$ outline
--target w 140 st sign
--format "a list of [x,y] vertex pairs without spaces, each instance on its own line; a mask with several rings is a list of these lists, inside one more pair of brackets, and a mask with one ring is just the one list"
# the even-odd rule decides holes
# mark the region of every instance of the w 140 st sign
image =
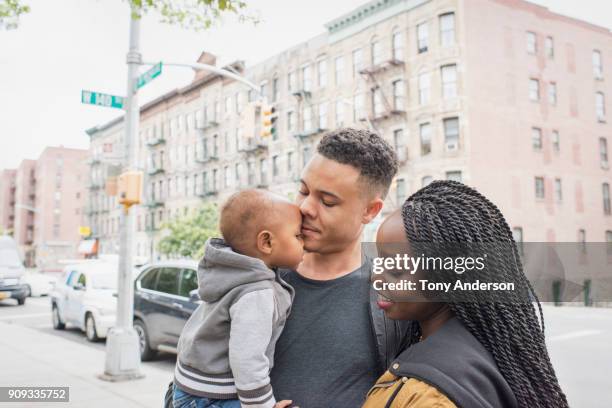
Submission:
[[82,103],[95,105],[114,108],[120,109],[124,109],[124,97],[96,92],[82,90]]

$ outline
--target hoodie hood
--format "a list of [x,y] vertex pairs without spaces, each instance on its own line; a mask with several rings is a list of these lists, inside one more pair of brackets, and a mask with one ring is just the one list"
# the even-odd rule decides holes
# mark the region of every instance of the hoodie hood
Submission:
[[265,280],[276,280],[276,273],[266,265],[262,260],[237,253],[220,238],[211,238],[206,242],[204,255],[198,266],[198,273],[199,293],[200,297],[203,301],[211,303],[220,299],[229,291],[239,286]]

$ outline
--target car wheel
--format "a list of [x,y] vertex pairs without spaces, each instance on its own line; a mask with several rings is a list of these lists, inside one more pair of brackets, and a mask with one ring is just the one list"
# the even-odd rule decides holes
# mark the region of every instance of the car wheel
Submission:
[[141,361],[148,361],[152,359],[156,355],[156,351],[151,348],[149,343],[148,334],[145,324],[141,319],[135,319],[133,323],[134,330],[135,330],[138,336]]
[[65,323],[62,322],[60,318],[58,307],[54,304],[53,303],[52,310],[52,316],[53,328],[57,330],[63,330],[65,327]]
[[22,297],[24,298],[19,298],[17,299],[18,305],[24,305],[26,301],[26,297]]
[[31,287],[30,285],[26,285],[26,293],[25,297],[32,297],[32,292]]
[[90,312],[86,315],[85,324],[85,332],[87,340],[91,342],[95,342],[99,341],[99,338],[96,331],[95,321],[93,316]]

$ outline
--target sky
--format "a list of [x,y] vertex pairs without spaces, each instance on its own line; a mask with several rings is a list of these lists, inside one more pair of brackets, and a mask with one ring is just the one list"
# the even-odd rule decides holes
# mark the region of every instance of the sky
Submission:
[[[89,138],[84,130],[102,124],[122,115],[120,110],[80,104],[80,92],[84,89],[119,95],[125,95],[127,69],[124,61],[128,44],[129,12],[126,0],[21,0],[32,8],[30,13],[21,17],[19,29],[0,32],[0,169],[17,167],[22,159],[36,159],[47,145],[88,149]],[[141,26],[141,51],[145,61],[194,62],[203,50],[216,54],[218,65],[241,59],[252,65],[325,31],[325,23],[363,4],[365,0],[246,0],[251,12],[259,16],[260,23],[239,23],[235,18],[226,18],[217,27],[198,33],[159,23],[159,17],[152,14],[144,17]],[[534,0],[531,2],[548,7],[553,11],[612,29],[612,2],[597,0]],[[165,67],[163,74],[140,90],[139,97],[142,104],[168,91],[189,84],[194,72],[186,68]]]

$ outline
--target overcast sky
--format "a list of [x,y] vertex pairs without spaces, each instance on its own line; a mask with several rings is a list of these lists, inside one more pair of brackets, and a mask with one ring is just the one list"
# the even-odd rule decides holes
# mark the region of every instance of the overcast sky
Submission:
[[[22,0],[32,8],[31,13],[22,17],[18,30],[0,31],[0,169],[16,167],[23,158],[36,159],[46,145],[88,148],[88,137],[83,130],[113,119],[122,113],[118,110],[80,104],[80,90],[87,89],[119,95],[125,95],[126,71],[125,58],[128,38],[128,5],[123,0]],[[251,65],[324,31],[323,24],[366,2],[358,0],[246,0],[252,10],[260,15],[261,21],[257,26],[239,23],[233,19],[226,20],[223,25],[204,33],[196,33],[158,23],[157,16],[144,17],[141,29],[141,47],[144,59],[152,61],[194,61],[204,49],[215,54],[221,64],[240,59]],[[556,12],[578,18],[608,28],[612,27],[612,2],[600,0],[533,0]],[[194,75],[189,69],[167,67],[163,74],[141,90],[141,102],[146,102],[172,89],[186,85]]]

